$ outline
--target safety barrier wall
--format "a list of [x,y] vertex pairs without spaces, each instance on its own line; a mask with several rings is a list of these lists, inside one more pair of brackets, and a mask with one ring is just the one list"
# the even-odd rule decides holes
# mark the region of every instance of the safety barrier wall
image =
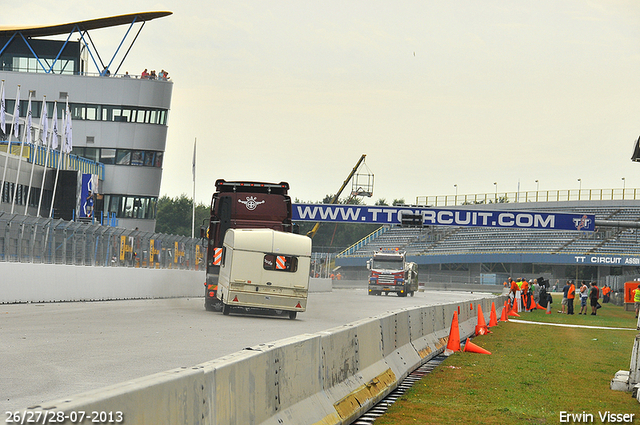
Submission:
[[307,334],[253,347],[189,368],[175,369],[94,391],[33,407],[27,411],[102,412],[121,412],[125,424],[203,424],[212,425],[235,424],[239,425],[252,424],[277,425],[292,424],[349,424],[388,394],[415,368],[443,351],[446,345],[454,311],[459,311],[459,328],[461,340],[473,334],[477,323],[477,304],[481,305],[487,323],[493,301],[496,306],[496,313],[500,316],[505,296],[467,302],[399,310],[313,334]]
[[[205,272],[201,271],[170,269],[109,268],[81,266],[17,263],[0,263],[0,304],[36,302],[81,301],[92,301],[189,297],[203,297],[204,291]],[[310,278],[309,292],[331,292],[331,279],[322,279]]]
[[75,301],[185,297],[203,296],[205,275],[202,271],[170,269],[113,268],[81,266],[0,262],[0,303]]

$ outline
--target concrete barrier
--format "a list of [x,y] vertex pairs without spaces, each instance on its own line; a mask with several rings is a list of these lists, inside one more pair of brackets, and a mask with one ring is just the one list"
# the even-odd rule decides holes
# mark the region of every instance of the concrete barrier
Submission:
[[[476,307],[471,311],[469,302],[434,306],[409,308],[363,320],[318,333],[302,335],[268,344],[261,344],[197,366],[169,371],[26,409],[34,413],[43,412],[119,412],[125,424],[203,424],[212,425],[235,424],[239,425],[252,424],[277,425],[288,424],[349,424],[387,395],[415,368],[441,352],[446,344],[453,314],[460,307],[459,327],[461,340],[473,334],[477,322]],[[502,306],[505,297],[498,297],[475,302],[490,305],[491,299]]]
[[172,269],[152,269],[61,265],[0,262],[0,269],[0,303],[75,301],[184,297],[204,296],[205,271],[199,271]]
[[[79,301],[192,297],[203,297],[204,291],[205,272],[201,271],[170,269],[157,269],[60,265],[0,262],[0,304],[9,303]],[[322,279],[310,278],[309,292],[332,292],[331,279]]]

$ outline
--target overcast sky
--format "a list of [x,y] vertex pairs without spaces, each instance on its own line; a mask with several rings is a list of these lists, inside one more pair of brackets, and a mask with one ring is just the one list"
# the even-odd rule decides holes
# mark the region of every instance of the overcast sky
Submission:
[[[465,1],[229,1],[69,2],[29,0],[3,4],[0,25],[56,24],[136,12],[168,10],[174,15],[147,22],[122,69],[138,75],[143,69],[167,70],[174,84],[161,194],[192,196],[191,163],[194,138],[198,141],[196,200],[209,204],[215,179],[290,182],[292,196],[303,201],[317,201],[336,192],[362,154],[375,178],[374,196],[365,203],[403,198],[411,204],[419,196],[453,195],[457,184],[459,194],[490,193],[507,191],[534,190],[538,179],[540,190],[577,189],[581,178],[583,189],[622,188],[624,176],[627,188],[640,188],[640,165],[629,160],[640,131],[640,2],[607,0]],[[119,27],[91,32],[104,58],[113,54],[127,27]]]

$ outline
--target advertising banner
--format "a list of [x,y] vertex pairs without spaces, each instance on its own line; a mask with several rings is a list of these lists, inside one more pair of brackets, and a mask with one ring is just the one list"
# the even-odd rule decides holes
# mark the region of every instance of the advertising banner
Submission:
[[91,174],[82,174],[81,179],[80,202],[79,218],[90,218],[94,216],[93,206],[94,208],[94,197],[98,190],[98,176]]
[[487,210],[450,209],[419,207],[393,207],[383,206],[308,204],[292,204],[292,221],[338,222],[389,224],[401,224],[403,217],[417,217],[423,226],[437,225],[442,226],[459,226],[554,230],[584,231],[591,232],[595,231],[595,215],[590,214]]

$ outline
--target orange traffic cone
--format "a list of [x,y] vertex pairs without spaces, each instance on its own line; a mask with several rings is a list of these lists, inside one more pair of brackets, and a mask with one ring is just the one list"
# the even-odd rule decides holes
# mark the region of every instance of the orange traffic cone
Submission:
[[450,332],[446,348],[447,350],[456,351],[461,351],[460,342],[459,329],[458,316],[457,312],[454,311],[453,317],[451,325]]
[[492,302],[492,306],[490,316],[490,320],[488,326],[489,327],[497,326],[498,324],[497,319],[497,315],[494,302]]
[[504,322],[508,321],[507,310],[508,312],[508,303],[509,302],[505,301],[501,314],[501,316],[500,321]]
[[492,353],[487,350],[482,348],[475,344],[471,342],[469,338],[468,337],[464,347],[464,352],[470,352],[484,354],[490,354]]
[[480,303],[477,308],[478,314],[477,324],[475,328],[475,335],[484,335],[488,333],[489,333],[489,331],[484,318],[482,310]]
[[536,303],[536,307],[537,309],[546,310],[546,308],[541,306],[539,303]]
[[513,306],[511,310],[508,312],[508,316],[512,316],[519,317],[521,316],[517,313],[518,306],[518,304],[517,300],[514,300]]

